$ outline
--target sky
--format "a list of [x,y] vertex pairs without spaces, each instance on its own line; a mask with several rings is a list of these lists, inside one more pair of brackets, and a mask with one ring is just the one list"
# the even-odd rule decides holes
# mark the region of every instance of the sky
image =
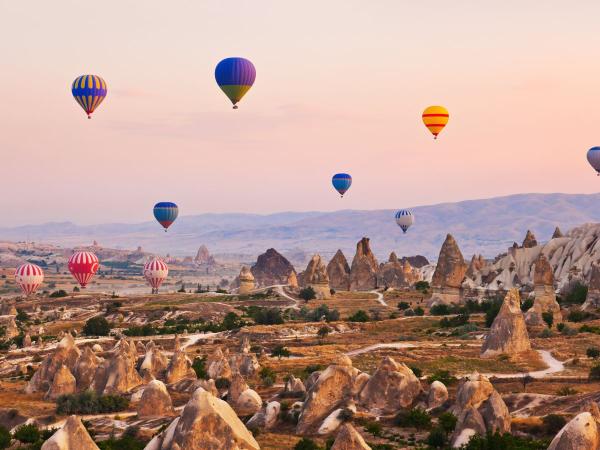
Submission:
[[[253,212],[396,208],[528,192],[592,193],[600,191],[600,180],[586,162],[586,149],[599,144],[600,36],[597,30],[600,1],[481,1],[419,2],[399,0],[205,1],[106,0],[102,2],[0,0],[0,208],[5,226],[66,220],[82,224],[152,220],[152,207],[156,201],[175,201],[184,215],[212,212]],[[256,83],[235,111],[214,81],[214,65],[228,56],[243,56],[253,61],[257,71]],[[108,96],[89,121],[70,93],[72,79],[87,73],[101,75],[108,83]],[[451,120],[435,142],[421,121],[422,109],[434,103],[447,106]],[[331,176],[339,171],[353,174],[353,186],[342,200],[331,187]]]

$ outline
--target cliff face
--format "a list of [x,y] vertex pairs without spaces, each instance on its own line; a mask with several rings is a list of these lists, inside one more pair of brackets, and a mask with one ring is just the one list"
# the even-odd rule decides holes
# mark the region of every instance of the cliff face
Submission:
[[274,249],[271,248],[257,258],[257,262],[251,267],[251,272],[255,279],[255,283],[259,286],[269,286],[279,284],[287,284],[289,277],[292,272],[295,274],[295,269],[289,261]]
[[350,274],[350,290],[369,290],[377,288],[377,279],[378,263],[370,247],[369,238],[363,237],[357,244],[356,249],[356,253],[353,259]]

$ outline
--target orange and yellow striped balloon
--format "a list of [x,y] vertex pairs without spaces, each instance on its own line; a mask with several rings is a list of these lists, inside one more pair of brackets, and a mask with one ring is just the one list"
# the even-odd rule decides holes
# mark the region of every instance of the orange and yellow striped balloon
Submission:
[[448,111],[445,107],[441,106],[428,106],[424,111],[422,115],[422,120],[425,125],[434,136],[436,140],[438,135],[446,125],[449,119],[449,115]]

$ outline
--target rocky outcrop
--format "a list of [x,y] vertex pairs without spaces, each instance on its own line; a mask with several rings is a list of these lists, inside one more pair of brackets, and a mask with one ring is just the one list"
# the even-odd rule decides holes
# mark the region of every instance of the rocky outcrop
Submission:
[[271,401],[260,411],[253,416],[246,424],[247,428],[251,430],[262,429],[269,430],[273,428],[277,423],[281,409],[281,404],[276,401]]
[[437,381],[433,381],[430,387],[427,400],[427,409],[433,409],[442,406],[448,399],[448,391],[445,385],[441,382],[436,380]]
[[93,441],[80,419],[77,416],[73,415],[68,417],[63,426],[56,431],[41,447],[41,450],[99,450],[98,446]]
[[457,391],[456,402],[451,411],[457,418],[457,424],[451,440],[455,448],[467,443],[471,436],[488,432],[493,433],[497,432],[501,434],[510,432],[511,426],[511,418],[507,407],[502,398],[494,388],[487,377],[475,373],[461,380]]
[[3,300],[0,304],[0,316],[6,316],[10,315],[15,316],[17,315],[16,302],[13,300]]
[[563,234],[562,232],[558,226],[555,229],[551,238],[553,239],[557,238],[561,238],[565,236]]
[[306,389],[301,379],[297,378],[293,375],[290,375],[285,383],[283,393],[284,391],[284,396],[298,397],[302,397],[306,393]]
[[232,372],[239,372],[242,376],[250,378],[255,376],[259,372],[261,367],[255,354],[253,353],[239,353],[232,355],[229,359],[229,365]]
[[164,383],[159,380],[152,380],[144,389],[140,401],[137,405],[137,413],[140,418],[151,417],[158,417],[174,415],[175,412],[173,406],[171,396],[170,396]]
[[349,422],[340,427],[340,430],[337,435],[331,450],[371,450],[371,448],[357,431]]
[[251,434],[228,404],[202,389],[197,389],[184,408],[180,417],[174,420],[165,431],[153,438],[144,450],[196,450],[200,448],[211,450],[259,450],[259,445]]
[[430,305],[440,304],[457,303],[461,300],[460,293],[460,289],[467,270],[467,266],[458,245],[452,235],[448,234],[441,248],[438,259],[435,271],[432,278],[431,284],[433,291],[430,301]]
[[581,308],[585,310],[600,308],[600,260],[592,263],[591,268],[590,281],[589,279],[587,297],[584,303]]
[[499,311],[482,346],[481,357],[493,357],[502,354],[512,355],[530,350],[531,346],[523,314],[520,307],[520,298],[518,289],[511,289],[507,294]]
[[210,378],[215,380],[221,378],[231,379],[232,375],[232,371],[227,358],[226,358],[221,349],[222,348],[217,347],[207,360],[207,373]]
[[34,374],[27,386],[26,393],[42,392],[46,392],[49,388],[54,379],[55,374],[62,365],[66,366],[71,372],[75,369],[75,365],[81,353],[77,347],[71,334],[67,333],[61,340],[53,353],[47,355],[40,367]]
[[486,261],[481,254],[477,255],[474,254],[470,262],[465,275],[470,278],[474,278],[476,274],[482,270],[486,265]]
[[331,298],[329,282],[329,278],[326,267],[320,255],[315,254],[309,262],[305,271],[298,276],[298,281],[301,287],[312,287],[316,294],[317,299],[326,299]]
[[86,346],[77,361],[73,373],[77,382],[77,391],[84,391],[88,389],[92,386],[93,381],[97,368],[101,361],[101,359],[97,357],[90,346]]
[[214,257],[210,255],[209,251],[205,245],[201,245],[198,250],[196,255],[194,258],[194,262],[198,265],[212,265],[216,264]]
[[538,244],[534,234],[529,230],[527,230],[527,232],[522,244],[523,249],[524,248],[532,248],[537,246]]
[[239,283],[238,293],[243,295],[248,294],[255,289],[255,280],[253,274],[247,266],[243,266],[238,277]]
[[270,286],[280,284],[288,284],[288,278],[292,272],[295,274],[295,269],[289,261],[274,249],[270,248],[265,253],[258,256],[257,261],[251,268],[252,275],[254,276],[255,281],[258,286]]
[[327,266],[327,272],[331,288],[338,290],[342,290],[346,291],[350,289],[350,267],[342,251],[338,249],[333,258],[329,262]]
[[156,345],[152,340],[146,346],[146,352],[139,371],[141,376],[148,380],[155,378],[163,378],[166,370],[169,363],[168,359]]
[[333,411],[346,405],[353,397],[354,386],[356,377],[359,373],[357,369],[353,368],[351,360],[346,356],[340,356],[336,361],[321,373],[308,392],[299,417],[296,430],[297,434],[315,433],[321,424]]
[[547,326],[542,314],[547,313],[552,314],[553,320],[553,326],[563,321],[559,304],[556,300],[554,288],[554,278],[552,268],[544,254],[540,253],[535,263],[534,274],[534,286],[535,298],[533,306],[526,313],[525,319],[528,326],[537,327]]
[[400,409],[410,407],[415,401],[417,397],[422,391],[421,384],[410,368],[402,363],[398,363],[390,357],[385,357],[359,394],[359,400],[361,405],[370,410],[388,413],[394,412]]
[[357,243],[356,252],[352,262],[350,276],[350,290],[369,290],[377,288],[377,279],[378,263],[370,247],[369,238],[364,237]]
[[235,405],[233,409],[239,416],[248,416],[253,415],[260,411],[262,407],[263,402],[260,396],[257,392],[252,389],[248,388],[242,392],[239,396]]
[[56,371],[54,376],[53,381],[46,395],[47,399],[53,400],[57,399],[61,395],[73,394],[76,390],[76,380],[75,378],[67,366],[63,365]]
[[0,327],[3,327],[5,331],[4,332],[3,337],[6,339],[10,339],[19,335],[20,331],[17,326],[15,320],[15,316],[0,316]]
[[420,278],[418,271],[414,270],[407,259],[399,260],[396,254],[392,251],[387,262],[380,265],[377,274],[377,285],[381,287],[400,289],[409,287],[419,280]]
[[192,368],[192,361],[187,356],[184,350],[178,346],[176,346],[175,351],[167,367],[165,375],[165,381],[169,384],[177,382],[183,379],[189,378],[193,379],[197,378],[195,371]]
[[589,408],[590,412],[582,412],[576,416],[561,429],[551,442],[547,450],[596,450],[600,448],[600,433],[598,427],[599,419],[598,406],[592,403]]
[[295,272],[290,272],[287,279],[287,285],[292,288],[298,288],[299,286],[296,274]]
[[142,384],[143,380],[136,370],[137,356],[137,352],[133,343],[130,345],[125,339],[121,339],[117,345],[111,352],[110,358],[102,362],[98,367],[95,374],[93,386],[95,391],[100,394],[120,394],[129,392],[132,389]]

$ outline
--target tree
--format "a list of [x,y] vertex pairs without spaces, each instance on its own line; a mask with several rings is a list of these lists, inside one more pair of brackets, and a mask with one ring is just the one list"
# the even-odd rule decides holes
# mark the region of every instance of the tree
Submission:
[[423,316],[424,314],[424,309],[419,306],[414,309],[415,316]]
[[446,444],[447,439],[447,435],[444,430],[440,427],[435,427],[430,433],[427,438],[427,443],[430,447],[438,449],[444,448]]
[[185,284],[182,280],[181,285],[180,289],[176,292],[184,293],[186,292],[185,285]]
[[29,320],[29,316],[26,311],[25,311],[22,309],[17,309],[17,314],[15,318],[16,320],[21,322],[25,322]]
[[367,313],[363,310],[359,310],[347,319],[349,320],[347,321],[354,322],[368,322],[370,319]]
[[566,420],[563,416],[555,414],[550,414],[543,417],[542,420],[544,425],[545,431],[547,435],[552,436],[556,435],[566,424]]
[[283,357],[288,357],[292,354],[291,353],[287,348],[282,345],[276,345],[278,346],[274,347],[271,353],[271,356],[276,356],[279,360]]
[[228,312],[225,316],[222,322],[222,326],[227,330],[232,330],[244,326],[244,323],[238,315],[233,312]]
[[586,355],[590,358],[596,359],[597,358],[600,356],[600,349],[599,349],[595,347],[588,347],[586,351]]
[[553,313],[549,311],[545,311],[547,312],[542,312],[542,318],[544,322],[548,325],[548,328],[552,328],[553,322]]
[[206,357],[196,357],[193,362],[192,367],[196,374],[199,379],[207,379],[209,378],[206,370]]
[[590,368],[589,375],[589,380],[592,381],[596,381],[600,380],[600,364],[596,364]]
[[13,437],[17,440],[23,443],[34,443],[40,439],[40,432],[37,426],[33,424],[25,424],[17,428],[15,432]]
[[445,412],[439,416],[438,420],[440,427],[444,430],[447,435],[454,431],[457,422],[457,418],[453,414],[449,412]]
[[331,330],[328,326],[324,325],[318,330],[317,334],[319,338],[319,340],[323,340],[331,331]]
[[85,335],[90,336],[108,336],[110,332],[111,327],[108,321],[104,317],[100,316],[96,316],[91,318],[87,320],[82,330]]
[[316,298],[316,293],[314,289],[310,286],[307,287],[302,289],[299,293],[299,297],[307,302]]
[[2,426],[0,426],[0,449],[5,449],[9,447],[12,439],[10,432],[6,427]]
[[306,438],[302,438],[302,439],[298,441],[296,445],[294,446],[294,450],[321,450],[319,446],[312,439]]

